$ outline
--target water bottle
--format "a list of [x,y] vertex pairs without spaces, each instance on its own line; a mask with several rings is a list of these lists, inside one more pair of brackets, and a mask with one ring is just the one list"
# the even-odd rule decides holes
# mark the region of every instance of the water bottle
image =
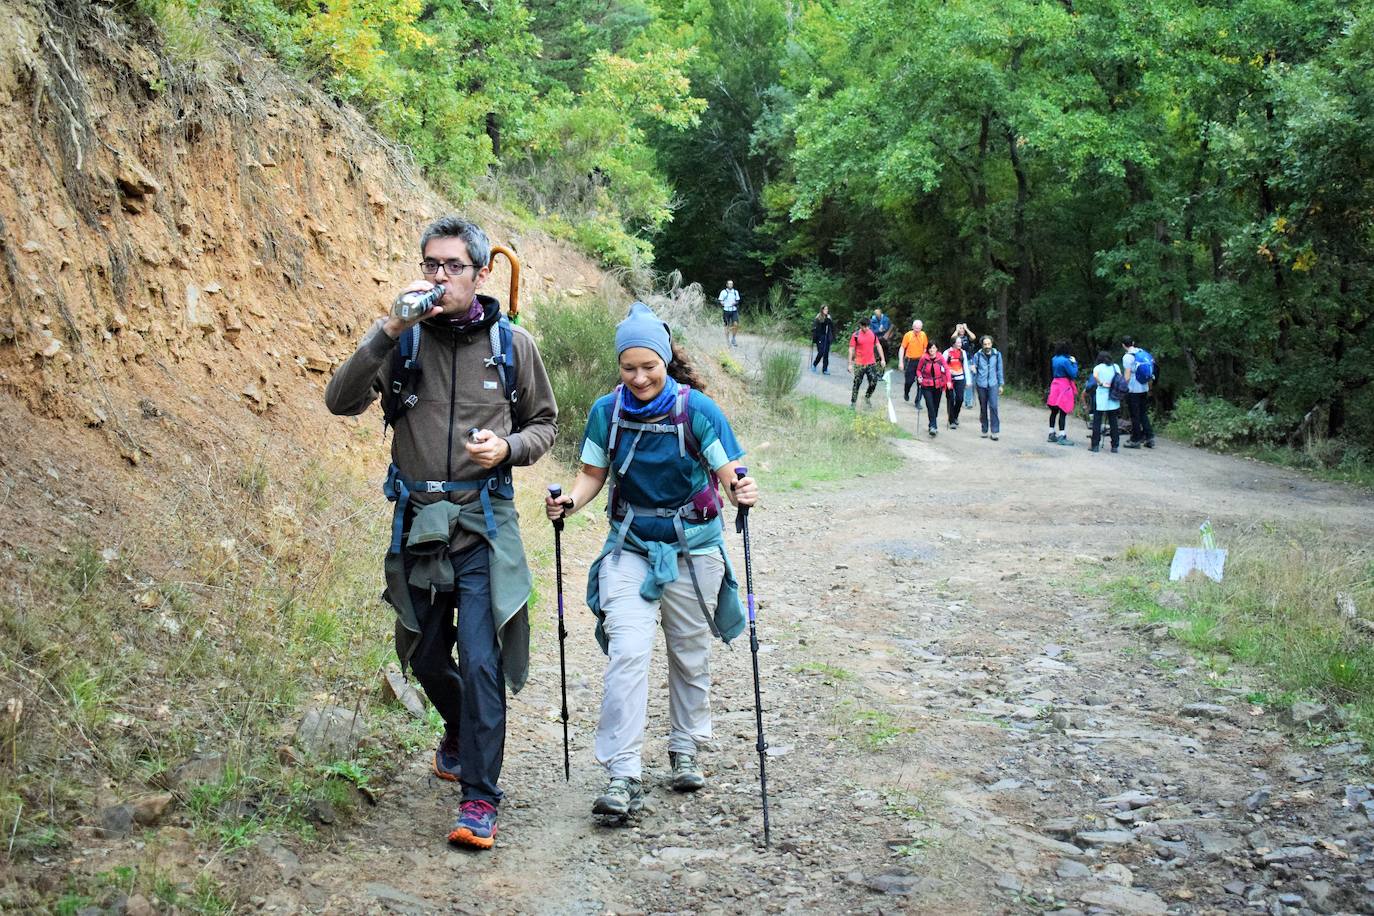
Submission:
[[391,316],[404,321],[413,321],[425,315],[439,300],[443,296],[445,289],[443,285],[438,285],[427,291],[415,291],[404,293],[394,301],[391,312]]

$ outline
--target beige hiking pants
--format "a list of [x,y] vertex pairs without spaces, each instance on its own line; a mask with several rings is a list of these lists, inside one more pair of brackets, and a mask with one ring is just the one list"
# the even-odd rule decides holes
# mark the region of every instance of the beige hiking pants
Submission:
[[[603,704],[594,742],[595,755],[611,776],[641,778],[643,737],[646,724],[650,659],[660,619],[667,647],[670,729],[669,752],[696,754],[698,744],[711,738],[709,650],[712,639],[683,557],[679,557],[679,578],[665,588],[659,601],[646,601],[638,592],[650,569],[646,557],[627,551],[604,558],[599,571],[600,596],[605,616],[604,628],[609,640],[609,657],[604,676]],[[724,571],[723,560],[717,555],[691,556],[703,594],[712,613]]]

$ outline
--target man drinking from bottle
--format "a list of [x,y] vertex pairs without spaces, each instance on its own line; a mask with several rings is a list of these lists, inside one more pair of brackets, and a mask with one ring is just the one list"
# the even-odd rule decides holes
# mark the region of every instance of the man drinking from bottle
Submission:
[[477,292],[489,277],[491,245],[481,227],[453,215],[432,222],[420,239],[419,275],[401,295],[444,288],[436,303],[422,314],[412,315],[404,300],[372,324],[353,355],[338,368],[326,389],[326,404],[335,415],[359,415],[381,396],[385,424],[393,428],[392,457],[385,492],[395,503],[392,542],[385,561],[386,597],[397,613],[397,655],[411,667],[446,726],[432,761],[435,774],[463,787],[459,816],[447,835],[452,843],[485,849],[494,845],[505,737],[506,685],[518,692],[527,676],[529,631],[525,607],[531,582],[513,506],[512,467],[532,464],[550,448],[556,432],[557,406],[534,338],[502,316],[500,302]]

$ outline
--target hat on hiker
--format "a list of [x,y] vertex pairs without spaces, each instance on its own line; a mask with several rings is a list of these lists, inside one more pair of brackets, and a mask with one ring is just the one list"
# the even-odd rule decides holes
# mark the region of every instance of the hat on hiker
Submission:
[[668,327],[646,304],[636,301],[631,305],[629,315],[616,326],[615,342],[617,354],[623,353],[627,349],[634,347],[645,347],[657,353],[667,365],[672,358],[670,333]]

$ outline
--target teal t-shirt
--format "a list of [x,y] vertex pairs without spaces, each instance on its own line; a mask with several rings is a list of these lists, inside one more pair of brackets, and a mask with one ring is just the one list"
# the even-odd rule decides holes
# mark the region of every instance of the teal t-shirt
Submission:
[[[660,508],[676,508],[685,504],[698,492],[714,484],[712,478],[691,454],[680,458],[677,434],[644,432],[635,450],[633,460],[620,482],[620,497],[633,505]],[[688,396],[688,416],[703,457],[712,469],[717,471],[731,462],[740,460],[744,454],[724,414],[712,399],[693,389]],[[609,466],[608,443],[615,396],[614,391],[597,400],[590,411],[581,451],[581,463],[602,469]],[[643,540],[677,542],[671,519],[636,516],[630,529]],[[621,429],[616,447],[617,461],[623,462],[636,435],[636,431]]]

